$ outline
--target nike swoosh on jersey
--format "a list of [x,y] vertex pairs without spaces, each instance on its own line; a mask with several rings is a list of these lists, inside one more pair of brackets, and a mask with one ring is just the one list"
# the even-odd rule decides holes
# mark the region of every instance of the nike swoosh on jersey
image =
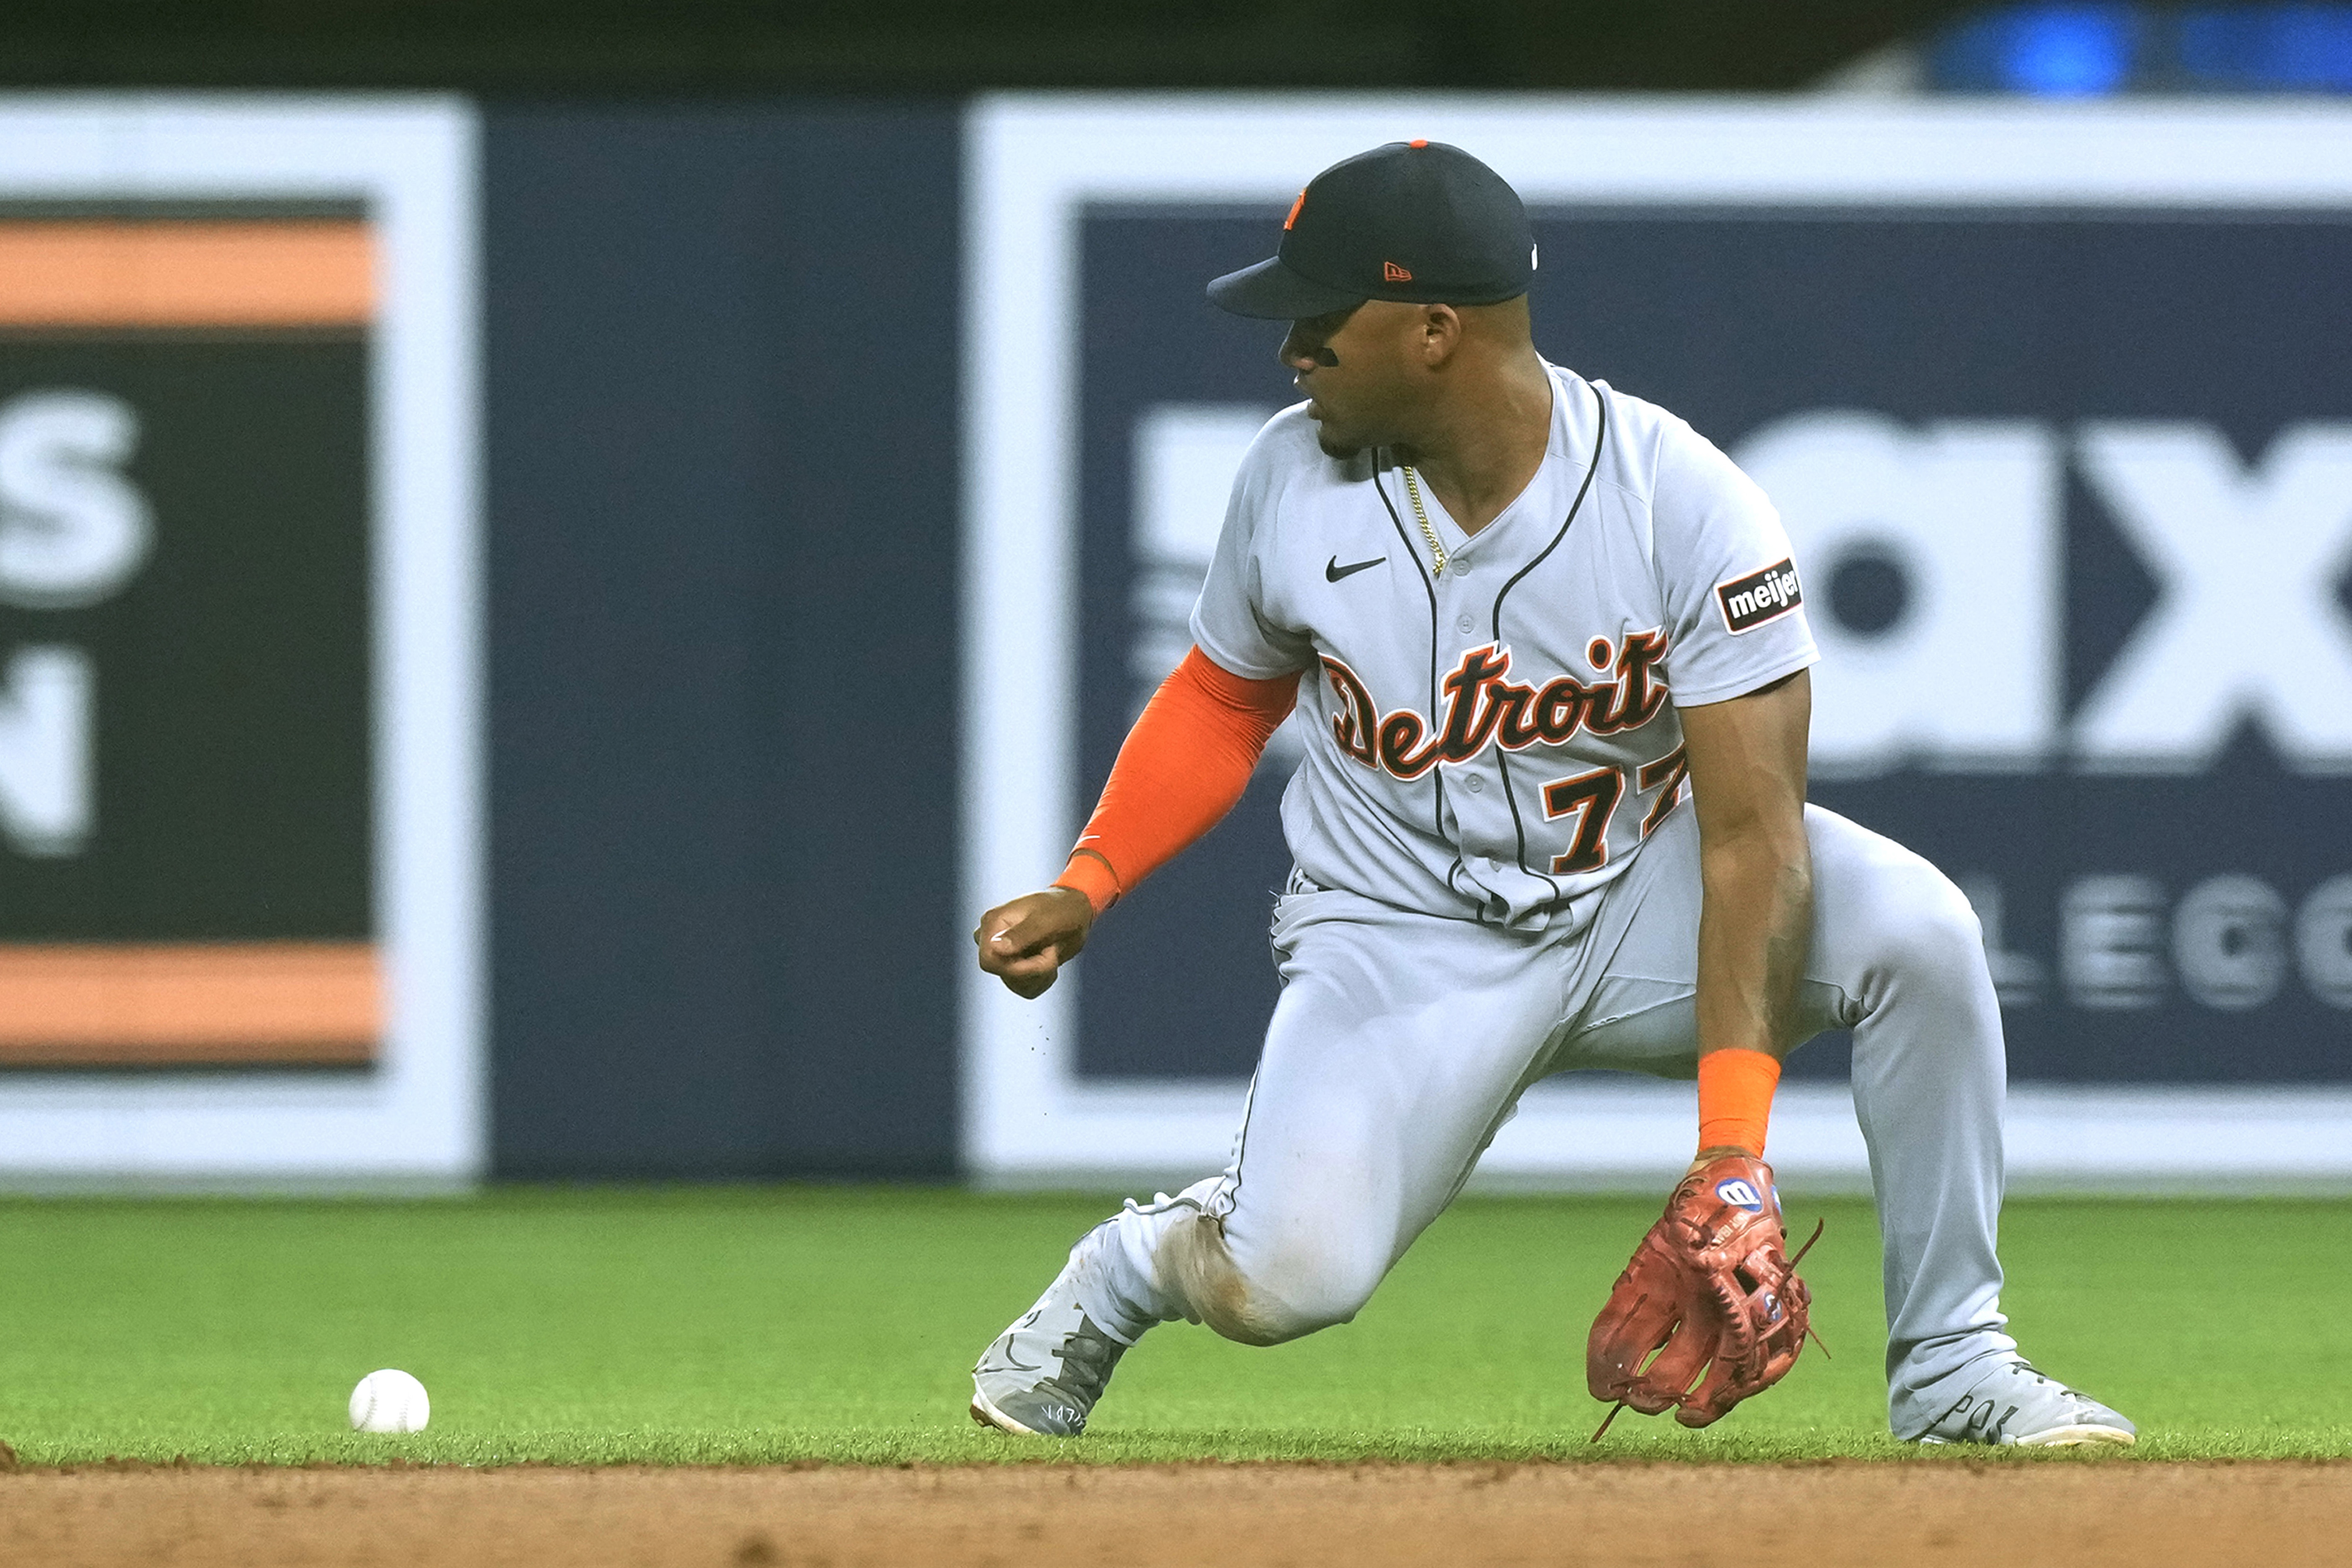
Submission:
[[1335,553],[1327,564],[1326,576],[1328,582],[1337,583],[1350,575],[1384,563],[1385,556],[1353,563],[1343,567],[1339,564]]

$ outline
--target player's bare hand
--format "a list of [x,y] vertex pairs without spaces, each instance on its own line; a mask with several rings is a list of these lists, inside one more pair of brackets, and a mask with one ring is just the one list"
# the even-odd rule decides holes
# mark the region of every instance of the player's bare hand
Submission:
[[1024,998],[1034,998],[1053,985],[1060,965],[1074,958],[1086,943],[1096,913],[1085,895],[1066,888],[1051,888],[1013,900],[985,913],[974,933],[982,969],[1001,978],[1009,989]]

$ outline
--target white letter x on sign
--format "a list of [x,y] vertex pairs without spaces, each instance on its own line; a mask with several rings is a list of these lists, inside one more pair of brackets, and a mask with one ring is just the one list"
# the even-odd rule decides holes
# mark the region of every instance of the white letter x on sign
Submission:
[[2080,438],[2081,469],[2161,585],[2158,599],[2076,716],[2074,741],[2082,763],[2097,771],[2195,772],[2210,764],[2242,717],[2256,718],[2284,764],[2305,773],[2352,773],[2352,624],[2336,600],[2336,585],[2352,556],[2352,424],[2308,424],[2282,432],[2255,471],[2242,469],[2230,443],[2200,424],[2112,424],[2086,426]]

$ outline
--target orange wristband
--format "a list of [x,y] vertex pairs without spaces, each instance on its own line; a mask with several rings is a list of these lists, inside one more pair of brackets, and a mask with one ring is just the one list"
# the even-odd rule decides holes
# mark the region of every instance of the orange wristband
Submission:
[[1052,885],[1080,892],[1089,902],[1097,916],[1106,911],[1122,892],[1115,873],[1107,859],[1093,850],[1077,850],[1071,855],[1061,876]]
[[1772,1099],[1780,1073],[1780,1062],[1767,1052],[1743,1048],[1726,1048],[1706,1053],[1698,1060],[1699,1148],[1737,1147],[1760,1158],[1764,1149]]

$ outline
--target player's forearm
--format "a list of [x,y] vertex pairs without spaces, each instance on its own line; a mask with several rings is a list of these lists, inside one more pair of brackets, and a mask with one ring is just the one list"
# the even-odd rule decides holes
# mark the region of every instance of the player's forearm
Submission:
[[1057,885],[1083,893],[1097,913],[1212,828],[1239,801],[1273,731],[1297,702],[1297,679],[1250,680],[1220,668],[1195,648],[1164,682],[1128,735],[1096,808]]
[[1812,916],[1811,856],[1800,812],[1785,822],[1755,820],[1718,833],[1701,847],[1702,902],[1698,942],[1696,1008],[1699,1053],[1738,1048],[1781,1056],[1794,1044],[1793,1026],[1797,986],[1806,962]]
[[1701,912],[1696,968],[1700,1162],[1732,1152],[1761,1157],[1780,1058],[1794,1044],[1796,988],[1805,967],[1812,919],[1811,853],[1804,816],[1806,735],[1810,712],[1810,679],[1802,671],[1741,698],[1683,712],[1700,843]]

